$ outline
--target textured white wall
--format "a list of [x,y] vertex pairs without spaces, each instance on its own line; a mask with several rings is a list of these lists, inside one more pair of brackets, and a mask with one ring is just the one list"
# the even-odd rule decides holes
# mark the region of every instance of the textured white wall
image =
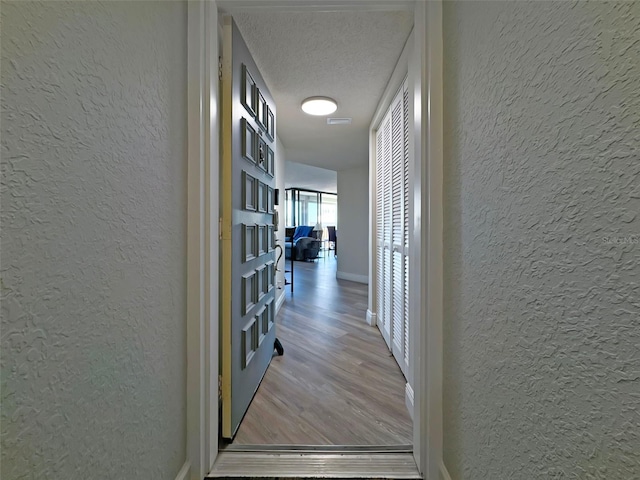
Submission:
[[363,280],[368,278],[368,263],[369,255],[368,246],[369,224],[369,177],[368,166],[338,171],[338,259],[337,268],[338,276],[343,273],[348,276],[355,275]]
[[445,292],[444,399],[445,463],[453,479],[540,479],[561,478],[623,480],[640,477],[640,61],[640,2],[445,2]]
[[185,460],[186,323],[186,4],[174,2],[2,2],[2,253],[2,479],[77,479],[173,479]]

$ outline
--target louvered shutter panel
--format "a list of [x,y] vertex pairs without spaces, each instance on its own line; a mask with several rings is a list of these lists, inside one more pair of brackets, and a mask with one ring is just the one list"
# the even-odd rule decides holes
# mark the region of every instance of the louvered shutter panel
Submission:
[[409,261],[409,182],[408,115],[408,90],[406,81],[395,97],[376,134],[376,276],[377,282],[376,293],[378,326],[389,347],[405,375],[408,373],[409,347],[409,287],[408,283]]
[[384,307],[384,280],[385,276],[384,271],[384,184],[383,161],[383,150],[384,142],[383,129],[378,129],[376,140],[376,270],[377,268],[376,276],[377,284],[376,288],[377,310],[377,321],[380,326],[384,324],[384,319],[383,315]]
[[392,168],[391,197],[392,223],[392,300],[392,326],[393,330],[392,337],[393,352],[398,360],[402,370],[404,371],[404,312],[403,249],[403,202],[404,190],[403,186],[404,180],[404,156],[403,99],[400,91],[391,106],[392,118],[391,134],[392,152],[391,158]]
[[391,196],[392,166],[391,127],[391,116],[387,115],[383,125],[383,171],[384,193],[384,222],[383,229],[384,233],[383,244],[384,272],[384,306],[383,315],[384,319],[383,326],[384,327],[383,334],[389,345],[391,344],[391,326],[392,288],[391,247],[392,211]]
[[403,180],[404,193],[403,202],[404,206],[403,211],[403,257],[404,269],[403,271],[404,281],[404,361],[408,369],[409,361],[409,336],[410,332],[409,325],[409,239],[410,232],[409,230],[410,222],[409,218],[410,208],[410,192],[409,185],[410,181],[409,174],[410,169],[409,156],[409,99],[408,82],[406,79],[403,86],[403,125],[404,147],[404,157]]

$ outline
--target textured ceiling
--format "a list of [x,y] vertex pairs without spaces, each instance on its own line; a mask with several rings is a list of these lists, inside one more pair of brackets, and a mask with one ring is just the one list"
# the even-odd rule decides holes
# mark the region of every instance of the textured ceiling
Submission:
[[[339,170],[364,165],[368,162],[368,130],[374,111],[410,33],[413,23],[413,14],[408,11],[352,11],[334,12],[298,11],[294,12],[261,10],[234,13],[234,18],[276,102],[277,116],[277,133],[286,148],[287,160],[334,170]],[[303,113],[300,106],[303,99],[318,95],[332,97],[338,102],[338,110],[329,117],[352,117],[352,125],[327,125],[325,117],[313,117]]]

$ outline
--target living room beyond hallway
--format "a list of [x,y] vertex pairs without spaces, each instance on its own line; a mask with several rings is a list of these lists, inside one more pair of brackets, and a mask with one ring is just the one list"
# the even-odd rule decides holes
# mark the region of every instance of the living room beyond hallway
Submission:
[[367,285],[336,279],[336,258],[331,254],[311,262],[295,261],[294,294],[286,286],[285,301],[277,317],[277,333],[284,347],[284,355],[273,359],[234,440],[232,445],[410,445],[412,441],[412,423],[405,405],[405,379],[377,329],[366,325]]

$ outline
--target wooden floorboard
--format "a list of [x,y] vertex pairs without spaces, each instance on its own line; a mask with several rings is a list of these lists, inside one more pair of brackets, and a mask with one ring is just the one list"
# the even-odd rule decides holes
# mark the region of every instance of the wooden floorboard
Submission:
[[277,335],[284,345],[285,353],[282,357],[274,357],[232,444],[373,445],[406,445],[412,443],[412,423],[405,405],[405,379],[377,329],[366,325],[367,285],[335,279],[336,261],[331,257],[311,263],[295,262],[295,290],[292,296],[287,286],[286,300],[277,318]]

